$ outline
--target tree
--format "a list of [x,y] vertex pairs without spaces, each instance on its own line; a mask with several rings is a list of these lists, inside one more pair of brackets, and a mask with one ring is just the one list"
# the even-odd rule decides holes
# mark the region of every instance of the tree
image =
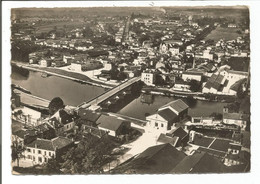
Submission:
[[23,158],[23,153],[25,149],[23,145],[19,142],[17,140],[13,141],[13,142],[11,147],[12,151],[11,157],[12,155],[12,160],[13,162],[17,161],[17,165],[19,168],[19,162],[20,158]]
[[217,120],[222,120],[223,119],[223,115],[220,113],[213,112],[210,116],[211,117],[213,117]]
[[63,101],[60,97],[56,97],[52,99],[48,107],[49,108],[49,112],[51,116],[52,115],[55,114],[58,110],[64,108],[64,103]]
[[84,139],[80,141],[76,148],[72,148],[68,151],[62,157],[64,161],[61,165],[61,170],[66,173],[69,174],[88,174],[90,173],[95,174],[102,173],[103,171],[103,167],[106,163],[110,161],[109,159],[112,159],[107,155],[110,155],[111,151],[112,151],[113,145],[106,135],[100,138],[94,136],[90,134],[86,134],[88,135],[84,135]]
[[189,84],[190,86],[190,90],[196,92],[200,91],[201,87],[201,83],[198,81],[194,80],[190,80]]
[[61,173],[60,168],[60,164],[58,160],[56,160],[58,159],[53,157],[47,160],[49,161],[44,165],[45,174],[59,174]]

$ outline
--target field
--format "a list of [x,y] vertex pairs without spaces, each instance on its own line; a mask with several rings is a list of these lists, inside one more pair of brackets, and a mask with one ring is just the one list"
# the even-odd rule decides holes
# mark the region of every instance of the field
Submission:
[[205,39],[206,40],[213,39],[211,40],[217,41],[221,39],[223,39],[227,41],[229,40],[233,40],[237,38],[237,37],[241,35],[237,33],[238,28],[226,28],[218,27],[209,34],[207,36]]
[[47,33],[52,30],[54,30],[55,26],[58,30],[60,29],[64,29],[66,25],[66,29],[67,29],[80,26],[80,27],[82,26],[83,28],[84,22],[70,21],[62,21],[60,22],[55,22],[49,23],[51,22],[43,23],[41,24],[36,26],[36,33],[42,33],[46,32]]

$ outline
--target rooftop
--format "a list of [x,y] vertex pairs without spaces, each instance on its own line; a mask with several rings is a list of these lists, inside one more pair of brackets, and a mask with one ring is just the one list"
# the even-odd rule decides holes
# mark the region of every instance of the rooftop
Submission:
[[121,120],[114,117],[103,115],[101,115],[97,121],[96,123],[98,126],[99,127],[114,131],[118,130],[118,128],[124,123],[122,122],[126,122],[123,120]]
[[166,107],[170,107],[177,111],[179,113],[189,108],[189,106],[180,99],[173,101],[161,107],[159,110]]

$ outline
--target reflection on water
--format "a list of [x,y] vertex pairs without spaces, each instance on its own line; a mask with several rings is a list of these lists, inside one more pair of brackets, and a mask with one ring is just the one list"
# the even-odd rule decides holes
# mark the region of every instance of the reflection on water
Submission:
[[27,79],[22,77],[20,72],[14,71],[11,76],[12,78],[12,83],[20,86],[30,91],[34,95],[38,96],[45,99],[51,100],[55,97],[61,97],[66,105],[71,105],[76,106],[80,104],[85,101],[87,101],[99,95],[105,91],[103,88],[86,84],[81,84],[74,81],[54,76],[52,76],[45,78],[41,77],[41,72],[34,72],[30,71]]
[[15,80],[27,80],[29,76],[29,71],[20,67],[12,65],[11,70],[12,74],[11,72],[11,78]]
[[[152,96],[152,103],[145,103],[143,99],[145,99],[141,96],[135,99],[130,103],[116,113],[118,113],[124,115],[126,115],[137,118],[143,119],[147,116],[155,113],[159,107],[160,107],[172,101],[179,99],[179,97],[169,97],[157,95]],[[191,116],[209,116],[212,112],[222,113],[223,109],[223,108],[226,104],[227,103],[215,102],[201,101],[190,98],[181,98],[184,102],[188,104],[190,108],[189,109],[188,114]],[[148,98],[146,97],[145,97],[146,100]]]

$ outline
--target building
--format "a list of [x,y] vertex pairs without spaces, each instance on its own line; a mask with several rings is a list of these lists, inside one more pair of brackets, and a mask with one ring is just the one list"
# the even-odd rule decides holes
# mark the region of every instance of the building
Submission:
[[52,61],[49,59],[41,59],[39,63],[40,66],[43,67],[47,67],[51,66]]
[[150,71],[144,71],[141,75],[141,81],[143,81],[146,85],[151,86],[153,86],[155,82],[155,74]]
[[21,107],[14,110],[14,112],[16,112],[20,111],[21,113],[20,115],[15,118],[18,119],[25,124],[29,126],[36,126],[41,124],[42,122],[42,113],[38,111],[24,106],[25,107]]
[[37,138],[37,139],[30,143],[26,145],[25,155],[26,159],[31,160],[32,160],[34,164],[40,164],[47,163],[49,159],[59,157],[63,151],[69,148],[69,147],[73,145],[73,143],[70,139],[63,137],[57,137],[50,140]]
[[188,112],[188,107],[190,107],[181,100],[179,99],[165,105],[158,109],[157,113],[154,114],[147,117],[146,118],[147,122],[148,120],[147,127],[153,130],[157,130],[164,133],[172,129],[173,124],[185,118]]
[[108,132],[108,135],[110,135],[114,137],[118,137],[120,135],[124,135],[128,133],[131,126],[131,124],[130,122],[119,119],[118,119],[114,117],[103,115],[101,115],[98,119],[96,123],[98,126],[98,128],[107,132]]
[[219,92],[221,89],[221,87],[223,87],[226,80],[226,79],[223,75],[219,74],[213,74],[208,80],[204,86],[202,90],[203,93],[211,93],[215,94]]
[[70,114],[63,109],[60,109],[52,116],[49,122],[52,126],[58,128],[58,130],[56,129],[59,133],[66,132],[73,130],[75,126],[75,123],[73,115]]
[[250,118],[249,115],[240,113],[225,113],[224,111],[223,116],[223,123],[231,125],[235,125],[240,127],[242,130],[246,130],[245,129],[247,125],[247,121],[248,123]]
[[184,71],[182,74],[182,78],[184,81],[195,80],[200,82],[202,79],[203,73],[201,72],[188,71]]
[[100,113],[95,112],[82,108],[80,108],[78,112],[78,115],[81,117],[77,120],[78,121],[76,122],[81,124],[81,129],[85,130],[85,126],[89,127],[90,126],[95,127],[97,126],[96,122],[101,115]]
[[169,173],[174,174],[180,174],[195,173],[193,174],[202,173],[234,173],[245,172],[246,165],[245,164],[240,167],[229,167],[225,165],[224,164],[220,158],[215,157],[212,155],[208,153],[202,151],[197,151],[192,155],[188,156],[178,163],[176,167]]
[[231,70],[227,68],[226,68],[219,73],[224,76],[224,78],[225,76],[227,80],[231,80],[235,82],[248,77],[248,72],[238,71]]
[[147,149],[135,157],[132,158],[116,167],[112,172],[114,173],[123,174],[165,174],[170,172],[179,162],[185,158],[185,154],[183,152],[179,151],[174,147],[170,144],[161,144],[163,145],[158,145],[147,148]]
[[172,146],[177,147],[182,146],[182,147],[186,145],[189,139],[189,135],[183,128],[179,127],[179,128],[174,129],[168,133],[164,134],[160,134],[159,138],[157,139],[157,143],[164,143],[162,144],[170,143]]

